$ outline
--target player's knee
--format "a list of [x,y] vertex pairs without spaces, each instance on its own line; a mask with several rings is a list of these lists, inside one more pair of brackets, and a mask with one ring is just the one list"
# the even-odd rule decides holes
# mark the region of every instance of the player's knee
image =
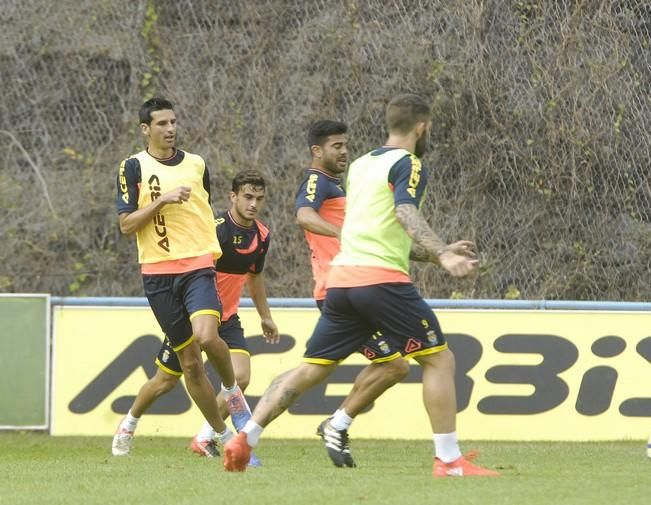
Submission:
[[405,378],[409,374],[410,368],[409,363],[406,359],[398,358],[387,363],[385,372],[393,382],[399,382]]
[[428,367],[454,374],[455,370],[455,357],[451,350],[447,349],[436,353],[415,358],[421,366]]
[[218,322],[217,318],[211,315],[202,315],[192,319],[192,331],[195,338],[199,344],[205,343],[215,338],[218,334]]
[[203,363],[199,355],[198,357],[193,356],[189,356],[184,358],[181,362],[181,366],[186,380],[194,381],[198,379],[205,371]]
[[456,362],[454,354],[450,349],[447,349],[439,353],[442,360],[443,360],[444,366],[448,367],[454,374],[454,372],[456,364]]
[[172,390],[178,381],[180,377],[166,373],[160,373],[155,376],[154,383],[154,392],[157,397],[161,396],[167,393]]
[[201,348],[204,349],[206,345],[210,342],[210,340],[215,338],[216,334],[211,335],[207,332],[203,331],[195,331],[194,336],[195,339]]
[[228,348],[225,342],[221,339],[217,333],[196,333],[195,338],[201,349],[202,350],[207,353],[214,352],[220,353],[221,352],[227,352]]
[[294,370],[295,375],[299,378],[301,382],[311,385],[320,382],[330,375],[335,369],[337,365],[335,363],[331,364],[319,364],[303,363]]
[[250,381],[250,374],[248,373],[239,373],[235,370],[235,379],[238,385],[243,392],[248,386]]

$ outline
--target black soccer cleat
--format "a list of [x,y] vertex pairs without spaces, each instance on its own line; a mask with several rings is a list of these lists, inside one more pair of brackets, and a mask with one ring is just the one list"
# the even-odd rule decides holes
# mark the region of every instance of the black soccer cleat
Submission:
[[347,430],[337,430],[332,427],[330,423],[330,417],[319,424],[317,429],[317,433],[322,439],[325,445],[328,455],[333,463],[337,467],[356,467],[356,463],[351,455]]

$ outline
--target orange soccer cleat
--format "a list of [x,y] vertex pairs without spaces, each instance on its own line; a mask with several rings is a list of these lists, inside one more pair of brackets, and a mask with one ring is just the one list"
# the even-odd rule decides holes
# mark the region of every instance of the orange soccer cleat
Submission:
[[445,463],[438,458],[434,458],[433,473],[432,471],[433,476],[438,478],[449,477],[481,476],[488,477],[496,477],[500,475],[498,472],[476,465],[471,462],[474,458],[476,454],[472,453],[466,457],[462,456],[455,460],[449,463]]
[[247,444],[247,437],[245,432],[240,432],[224,445],[224,467],[226,471],[233,472],[241,472],[245,471],[250,460],[252,448]]

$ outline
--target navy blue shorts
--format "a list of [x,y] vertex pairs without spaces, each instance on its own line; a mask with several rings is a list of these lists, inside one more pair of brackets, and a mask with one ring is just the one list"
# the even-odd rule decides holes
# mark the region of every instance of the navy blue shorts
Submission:
[[[397,346],[392,341],[385,338],[378,332],[370,337],[361,347],[356,350],[369,360],[376,363],[391,361],[402,356]],[[323,311],[324,300],[316,300],[317,306],[322,313]]]
[[374,335],[382,339],[390,349],[396,349],[406,358],[424,355],[442,351],[448,347],[442,333],[437,319],[432,310],[411,283],[387,283],[368,286],[345,288],[328,288],[322,314],[307,345],[303,361],[320,364],[328,364],[341,361],[364,346]]
[[191,319],[199,315],[208,314],[215,315],[218,319],[221,317],[222,305],[217,292],[215,281],[215,271],[212,267],[179,274],[143,275],[144,291],[154,314],[158,322],[174,350],[178,350],[189,344],[192,340],[193,334]]
[[[231,352],[238,352],[250,355],[239,316],[235,314],[221,325],[219,329],[219,335],[225,341]],[[155,361],[156,365],[164,371],[172,375],[182,376],[182,371],[178,357],[169,343],[166,337]]]

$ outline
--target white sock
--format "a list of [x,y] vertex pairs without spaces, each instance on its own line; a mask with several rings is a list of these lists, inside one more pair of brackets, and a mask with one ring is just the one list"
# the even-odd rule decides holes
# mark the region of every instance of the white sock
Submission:
[[254,447],[258,445],[260,437],[264,429],[264,428],[256,423],[251,419],[245,425],[241,431],[245,433],[247,438],[247,442],[250,447]]
[[330,425],[335,429],[339,431],[348,429],[352,423],[354,419],[350,417],[347,413],[345,409],[338,409],[335,413],[330,421]]
[[205,421],[196,437],[198,441],[207,441],[215,439],[216,433],[212,426],[206,421]]
[[131,432],[135,432],[138,423],[140,418],[133,417],[131,413],[131,409],[129,411],[123,420],[121,424],[121,428]]
[[436,457],[445,463],[449,463],[461,457],[461,453],[458,444],[456,431],[451,433],[439,434],[433,434],[433,439]]
[[216,436],[220,441],[222,445],[223,445],[233,438],[234,436],[233,432],[227,427],[226,427],[225,431],[221,433],[212,432],[216,434]]

